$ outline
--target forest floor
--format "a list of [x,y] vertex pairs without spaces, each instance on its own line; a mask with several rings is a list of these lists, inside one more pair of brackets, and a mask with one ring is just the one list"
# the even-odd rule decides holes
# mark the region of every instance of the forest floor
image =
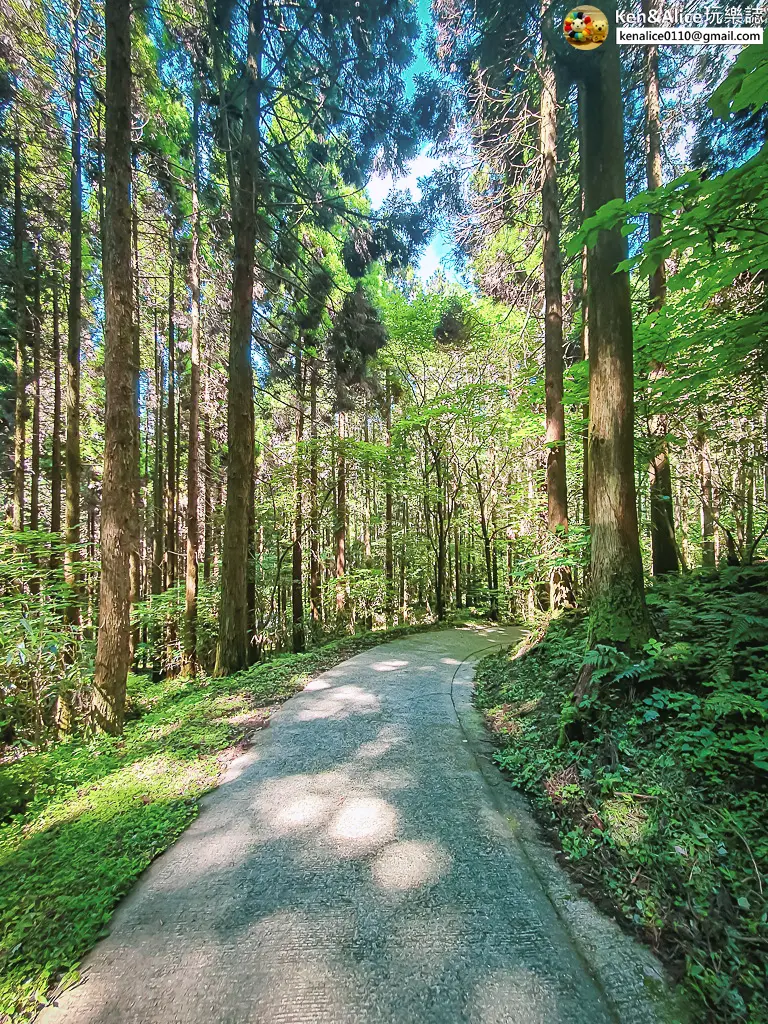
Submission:
[[578,612],[543,622],[514,650],[486,658],[478,669],[476,699],[497,739],[497,760],[518,787],[529,794],[569,870],[593,898],[632,931],[643,936],[684,981],[696,1007],[696,1020],[764,1024],[768,1019],[768,817],[765,812],[768,781],[768,564],[657,581],[647,595],[658,634],[640,665],[629,665],[598,651],[595,676],[603,681],[604,703],[590,709],[591,724],[578,737],[561,745],[565,708],[584,657],[587,622]]
[[76,978],[79,961],[105,931],[116,905],[151,861],[176,840],[198,814],[200,797],[217,784],[228,764],[248,747],[278,705],[302,689],[314,675],[362,651],[394,637],[427,631],[435,626],[416,626],[343,638],[301,655],[282,655],[232,677],[194,681],[174,676],[152,684],[145,675],[129,677],[129,719],[123,738],[72,739],[0,764],[0,1021],[27,1022],[51,997]]
[[[570,890],[563,874],[535,840],[525,809],[497,800],[505,786],[487,755],[487,739],[471,701],[474,660],[501,644],[517,642],[520,630],[478,624],[398,640],[352,658],[317,676],[308,660],[309,685],[272,715],[269,727],[231,763],[197,819],[172,848],[156,860],[120,907],[107,937],[84,962],[83,983],[67,990],[40,1017],[41,1024],[120,1024],[213,1021],[332,1021],[336,1024],[500,1024],[504,1021],[635,1024],[660,1020],[661,973],[652,956]],[[220,764],[216,752],[233,745],[231,728],[254,728],[254,688],[233,693],[231,681],[202,700],[192,687],[176,696],[177,713],[159,713],[166,695],[130,729],[124,745],[134,751],[116,786],[105,773],[98,781],[76,783],[68,808],[38,819],[38,843],[54,842],[53,834],[68,834],[72,858],[79,861],[92,831],[114,831],[113,848],[103,842],[88,879],[73,871],[52,907],[54,930],[90,893],[103,909],[98,928],[105,926],[113,904],[152,853],[152,830],[164,846],[195,816],[195,795],[214,783]],[[22,896],[43,930],[46,877],[37,877],[37,898],[22,885]],[[220,731],[202,747],[192,736],[207,734],[207,719]],[[173,738],[186,729],[191,735],[181,754]],[[113,793],[87,811],[101,785]],[[284,675],[285,690],[296,691],[295,672]],[[99,914],[81,913],[81,930]],[[118,757],[111,747],[99,756]]]

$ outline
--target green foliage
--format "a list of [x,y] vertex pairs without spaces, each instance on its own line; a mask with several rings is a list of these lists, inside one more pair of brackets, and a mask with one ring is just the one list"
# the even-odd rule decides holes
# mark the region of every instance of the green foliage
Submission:
[[[28,531],[22,534],[5,533],[0,541],[0,686],[0,733],[7,741],[10,737],[22,744],[40,744],[50,737],[55,727],[57,702],[61,699],[75,703],[86,684],[93,643],[84,637],[82,630],[66,624],[63,613],[73,597],[63,575],[64,544],[58,536]],[[82,569],[87,572],[90,566],[83,561]],[[51,568],[52,554],[58,561]]]
[[516,784],[530,793],[546,821],[555,826],[568,863],[591,892],[607,898],[624,921],[644,935],[665,958],[679,966],[704,1020],[758,1024],[768,1021],[765,947],[768,943],[768,849],[765,804],[768,781],[768,566],[764,564],[656,582],[647,597],[659,637],[646,645],[643,657],[633,662],[617,650],[603,646],[588,654],[602,687],[579,737],[558,746],[562,730],[573,735],[571,692],[586,653],[586,622],[580,614],[558,616],[527,639],[519,652],[489,656],[478,669],[476,700],[501,742],[497,758]]
[[710,107],[718,118],[726,119],[731,113],[735,113],[751,108],[758,109],[768,100],[768,45],[764,44],[760,46],[752,45],[744,47],[732,67],[726,79],[715,91],[710,100]]
[[287,655],[228,678],[191,680],[175,677],[153,684],[144,677],[132,676],[129,681],[129,721],[123,738],[73,739],[0,766],[0,1019],[15,1022],[29,1021],[55,990],[75,980],[78,962],[105,930],[115,906],[148,864],[172,843],[197,814],[199,797],[214,786],[230,751],[247,744],[275,706],[302,689],[313,675],[381,642],[430,626],[341,639],[305,655]]

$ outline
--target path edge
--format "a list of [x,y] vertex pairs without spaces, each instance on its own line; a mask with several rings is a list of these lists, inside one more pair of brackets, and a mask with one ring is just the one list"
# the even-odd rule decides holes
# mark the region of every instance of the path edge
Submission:
[[[504,775],[494,759],[496,747],[479,712],[471,703],[474,676],[478,662],[492,651],[474,653],[460,665],[453,681],[463,685],[465,700],[454,699],[453,703],[460,726],[497,809],[503,818],[513,841],[519,847],[575,947],[601,988],[619,1024],[694,1024],[683,991],[672,982],[663,966],[650,949],[623,931],[617,922],[603,913],[585,896],[578,892],[575,884],[555,859],[553,847],[542,838],[540,827],[533,816],[529,801]],[[633,961],[643,975],[627,986],[627,970],[617,970],[618,964]]]

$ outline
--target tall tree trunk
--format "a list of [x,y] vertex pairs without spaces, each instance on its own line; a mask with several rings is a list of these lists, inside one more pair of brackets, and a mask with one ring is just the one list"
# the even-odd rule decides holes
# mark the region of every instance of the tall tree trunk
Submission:
[[[164,554],[164,519],[163,515],[164,503],[164,419],[163,415],[164,387],[163,358],[160,343],[160,335],[155,312],[154,329],[155,373],[155,383],[156,405],[154,419],[154,450],[153,504],[151,591],[153,599],[162,593]],[[156,682],[161,675],[159,614],[154,614],[151,639],[153,652],[153,678]]]
[[305,646],[303,591],[303,554],[302,545],[303,523],[303,462],[301,446],[303,442],[304,424],[304,397],[302,355],[302,342],[300,338],[296,343],[295,358],[295,390],[297,406],[296,421],[295,509],[292,548],[292,648],[295,653],[304,652]]
[[132,497],[134,453],[133,405],[134,387],[132,312],[133,302],[131,238],[131,48],[130,0],[105,0],[106,49],[106,136],[105,167],[106,203],[105,234],[106,248],[105,345],[104,368],[106,395],[101,523],[101,576],[98,641],[95,661],[93,710],[96,727],[111,733],[121,733],[123,726],[126,684],[130,658],[130,554],[136,542],[135,513]]
[[340,411],[338,415],[338,438],[337,481],[336,521],[335,534],[336,566],[336,605],[337,625],[344,625],[347,615],[346,570],[346,528],[347,506],[346,458],[344,442],[346,434],[346,412]]
[[454,565],[455,579],[456,609],[462,608],[461,571],[461,552],[459,528],[454,525]]
[[168,319],[168,394],[166,440],[167,446],[166,499],[165,584],[168,588],[173,587],[176,581],[177,552],[178,548],[176,534],[176,507],[177,499],[176,476],[176,362],[175,339],[175,239],[172,231],[169,242]]
[[406,538],[408,527],[408,508],[407,499],[403,499],[402,522],[402,533],[400,549],[399,607],[399,625],[405,625],[407,618],[406,575]]
[[[580,339],[581,359],[589,360],[589,303],[588,280],[588,250],[584,245],[581,256],[581,335]],[[584,425],[582,431],[582,465],[583,471],[582,484],[583,524],[589,527],[589,401],[582,404],[582,416]],[[582,220],[585,219],[586,199],[586,188],[584,178],[585,157],[584,150],[584,131],[579,131],[579,153]],[[589,115],[586,86],[584,82],[578,82],[578,106],[580,123],[584,124]],[[585,568],[585,577],[589,574]]]
[[386,392],[385,396],[386,406],[385,416],[386,436],[386,442],[388,458],[386,466],[385,491],[385,582],[386,590],[385,607],[386,625],[390,629],[394,623],[394,564],[393,541],[393,505],[392,482],[391,450],[392,438],[392,400],[390,374],[388,369],[386,375]]
[[[560,248],[560,215],[557,180],[557,79],[550,54],[545,51],[542,55],[540,129],[541,134],[543,257],[545,306],[544,340],[545,360],[546,437],[547,451],[546,481],[548,501],[548,527],[559,545],[568,533],[568,510],[566,472],[565,424],[563,398],[563,375],[562,268]],[[550,607],[556,609],[574,605],[570,567],[559,565],[553,569],[550,578]]]
[[[208,582],[211,576],[211,568],[213,552],[213,480],[212,441],[210,419],[210,415],[206,407],[203,413],[204,459],[204,507],[205,513],[204,536],[203,579]],[[207,377],[206,379],[206,392],[207,390]]]
[[69,589],[69,600],[65,615],[68,625],[80,624],[80,528],[81,506],[80,395],[80,357],[82,322],[82,214],[83,172],[82,149],[82,87],[80,71],[80,36],[79,5],[75,4],[72,26],[73,86],[70,102],[72,122],[71,149],[69,248],[69,285],[68,308],[65,464],[66,476],[65,519],[65,580]]
[[262,0],[250,0],[248,10],[248,62],[237,187],[233,200],[234,259],[230,332],[228,390],[228,446],[227,485],[221,579],[221,595],[216,674],[225,675],[245,667],[248,661],[248,572],[250,500],[254,473],[254,424],[251,349],[256,231],[257,187],[256,176],[260,162],[259,135],[261,96],[261,53],[264,16]]
[[27,404],[26,399],[26,357],[28,312],[27,305],[24,243],[25,227],[24,209],[22,203],[22,179],[21,146],[17,116],[16,134],[13,142],[14,204],[13,224],[14,228],[14,288],[16,325],[14,475],[13,530],[21,534],[25,525],[25,476]]
[[[373,568],[371,532],[372,503],[371,492],[371,475],[370,462],[366,459],[364,470],[364,497],[363,520],[363,540],[365,563],[366,570],[370,573]],[[369,631],[373,630],[373,615],[371,598],[369,594],[365,599],[365,629]],[[367,447],[369,443],[369,416],[367,402],[363,413],[364,419],[364,441]]]
[[311,356],[310,374],[310,524],[310,598],[312,630],[315,635],[319,632],[322,619],[322,594],[320,548],[320,533],[318,499],[318,455],[317,388],[318,382],[317,359],[315,355]]
[[[132,406],[133,452],[132,497],[134,508],[134,521],[137,530],[136,541],[130,556],[130,599],[132,607],[141,600],[142,572],[141,549],[141,506],[142,502],[141,479],[141,438],[140,415],[140,339],[141,335],[138,227],[138,202],[137,193],[138,171],[136,154],[133,162],[132,211],[132,245],[134,296],[133,342],[133,397]],[[138,617],[133,626],[131,641],[131,658],[133,659],[140,640]]]
[[475,480],[478,503],[486,573],[486,583],[488,588],[491,617],[497,618],[497,607],[494,595],[494,590],[492,564],[492,547],[487,514],[486,497],[483,492],[480,467],[476,456],[474,462],[476,476]]
[[[61,530],[62,467],[61,448],[61,428],[62,414],[61,391],[61,347],[58,273],[54,272],[52,283],[52,356],[54,380],[52,435],[51,488],[51,534],[58,536]],[[50,562],[51,568],[55,570],[61,565],[58,550],[54,547]]]
[[443,476],[443,466],[441,457],[438,453],[435,460],[437,500],[436,505],[437,535],[437,553],[435,579],[436,584],[435,593],[437,619],[442,622],[445,618],[445,597],[447,530],[445,507],[443,492],[444,485]]
[[41,350],[42,314],[40,280],[40,241],[35,246],[33,292],[32,348],[33,352],[32,399],[31,469],[30,482],[30,530],[37,531],[40,525],[40,504],[39,493],[40,471],[41,417]]
[[[669,461],[667,438],[668,425],[666,415],[649,416],[649,431],[654,451],[649,465],[650,483],[650,506],[653,574],[660,575],[680,571],[675,537],[671,469]],[[660,95],[658,47],[645,48],[645,66],[644,70],[647,186],[650,191],[662,187]],[[663,260],[649,280],[649,304],[651,311],[659,311],[666,299],[666,268]],[[649,217],[649,240],[653,241],[662,234],[662,220],[660,214],[652,213]],[[649,379],[654,382],[664,377],[667,371],[663,363],[654,361]],[[643,0],[643,7],[646,17],[659,7],[659,0]]]
[[200,176],[199,143],[199,98],[196,91],[193,114],[193,154],[194,164],[192,180],[192,237],[189,268],[191,301],[190,312],[191,352],[189,426],[187,480],[185,623],[184,652],[184,669],[193,677],[197,671],[197,609],[199,530],[198,510],[199,502],[199,430],[200,408],[200,234],[199,185]]
[[[641,648],[652,632],[645,601],[637,518],[634,467],[633,338],[628,274],[615,272],[627,252],[619,227],[600,233],[589,254],[588,275],[589,300],[590,378],[589,485],[591,536],[591,600],[589,624],[589,644],[618,644],[629,651]],[[602,61],[590,85],[590,108],[600,111],[600,117],[587,117],[580,127],[585,137],[585,162],[586,214],[591,217],[605,202],[625,197],[622,99],[618,48],[613,30],[603,45]],[[615,5],[604,9],[610,24],[615,24]],[[581,676],[582,690],[589,682],[589,674]]]

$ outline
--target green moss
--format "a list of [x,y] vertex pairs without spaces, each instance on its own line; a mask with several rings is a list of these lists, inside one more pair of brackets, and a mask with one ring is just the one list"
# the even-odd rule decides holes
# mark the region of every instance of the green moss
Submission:
[[[746,1024],[765,1024],[768,1020],[768,817],[768,565],[657,581],[647,595],[657,634],[637,660],[604,647],[595,655],[603,702],[593,706],[580,738],[558,746],[562,720],[587,648],[587,622],[581,614],[563,615],[540,627],[519,651],[492,655],[479,665],[475,699],[493,729],[499,723],[497,759],[517,786],[529,793],[546,824],[553,827],[572,870],[602,904],[607,898],[623,921],[649,941],[681,974],[701,1020]],[[532,703],[533,710],[523,715],[513,712]]]
[[191,681],[173,677],[154,684],[139,676],[129,678],[130,719],[123,738],[74,739],[0,767],[0,820],[7,819],[0,829],[0,1021],[21,1022],[29,1020],[45,1002],[53,988],[74,978],[79,961],[104,931],[118,902],[145,868],[182,833],[198,813],[198,799],[217,783],[223,763],[220,755],[253,728],[253,718],[298,692],[312,676],[367,648],[428,627],[417,627],[345,638],[303,655],[286,655],[229,678]]

